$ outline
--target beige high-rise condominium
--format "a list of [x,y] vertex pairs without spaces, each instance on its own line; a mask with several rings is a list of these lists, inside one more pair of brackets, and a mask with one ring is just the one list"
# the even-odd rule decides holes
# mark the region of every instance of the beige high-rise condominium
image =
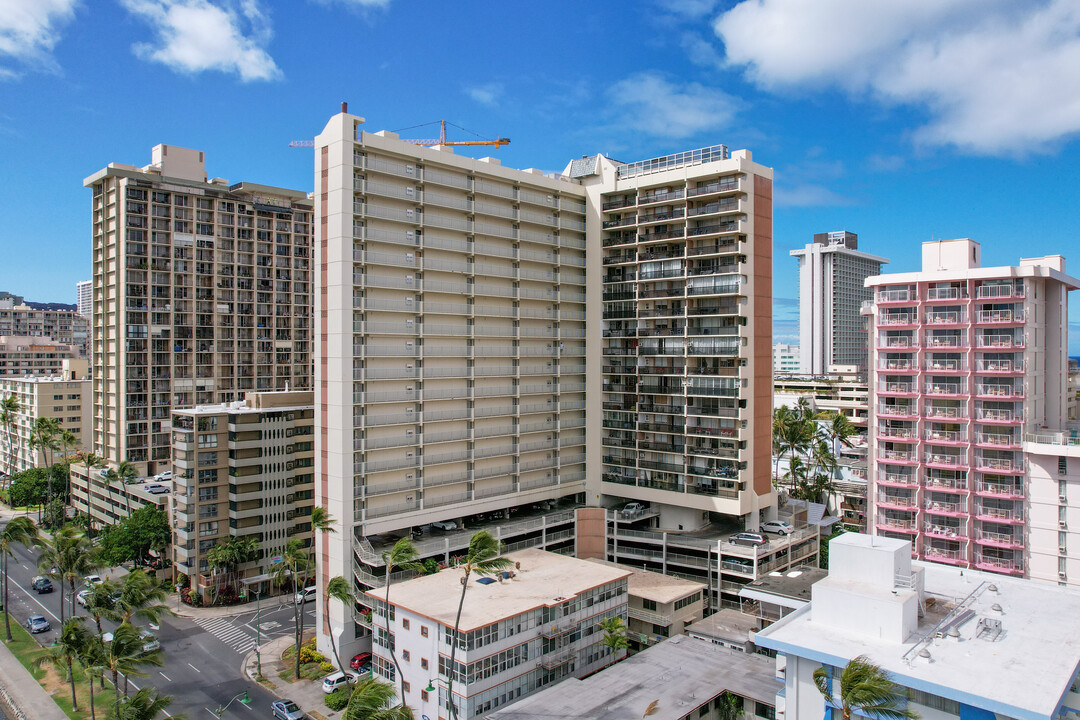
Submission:
[[[504,168],[497,160],[460,158],[447,148],[423,148],[385,132],[362,132],[363,119],[343,111],[315,139],[315,213],[322,241],[316,249],[319,331],[316,368],[316,501],[340,522],[337,533],[319,537],[320,587],[332,576],[353,577],[363,605],[363,591],[385,583],[381,552],[413,529],[421,556],[447,562],[467,546],[470,533],[483,526],[513,549],[534,546],[565,552],[588,545],[588,554],[605,555],[606,513],[577,507],[637,500],[653,502],[655,512],[634,519],[670,530],[699,530],[718,518],[751,529],[776,506],[769,474],[771,391],[771,170],[719,147],[628,165],[599,156],[575,162],[559,176]],[[332,603],[329,627],[319,613],[322,641],[328,628],[342,638],[339,647],[363,649],[364,621]],[[715,538],[694,565],[706,574],[720,561]],[[586,427],[586,386],[591,398]],[[805,556],[789,545],[790,557]]]
[[94,394],[93,451],[109,461],[132,460],[145,475],[170,467],[170,413],[173,409],[241,399],[247,391],[311,389],[312,226],[311,203],[304,192],[244,182],[231,185],[224,179],[206,177],[203,152],[158,144],[148,167],[114,164],[88,177],[83,184],[92,189]]

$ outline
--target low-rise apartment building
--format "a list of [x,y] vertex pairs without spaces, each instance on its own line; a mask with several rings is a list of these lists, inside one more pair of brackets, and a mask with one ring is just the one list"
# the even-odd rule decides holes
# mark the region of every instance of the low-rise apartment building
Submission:
[[[90,402],[90,381],[76,371],[69,369],[67,373],[47,376],[0,376],[0,398],[16,397],[19,408],[9,427],[0,427],[0,471],[11,474],[35,467],[45,467],[48,458],[42,451],[32,449],[30,441],[35,421],[40,418],[51,418],[56,420],[61,431],[69,431],[75,436],[76,444],[53,453],[55,461],[61,459],[65,452],[72,454],[88,449],[91,411]],[[76,365],[80,364],[85,372],[85,361],[76,361]]]
[[[44,376],[63,375],[65,371],[65,361],[78,361],[80,352],[74,346],[47,338],[26,336],[0,335],[0,377],[25,376],[29,375]],[[66,368],[68,372],[74,372],[77,377],[86,377],[88,363],[84,360],[80,362],[68,362]]]
[[704,612],[704,593],[706,584],[684,578],[591,558],[590,562],[626,570],[632,573],[628,579],[628,611],[627,634],[631,649],[637,651],[657,644],[668,638],[684,633],[685,627],[696,620],[701,618]]
[[106,472],[110,469],[117,470],[117,465],[89,468],[83,464],[71,464],[71,506],[80,514],[89,515],[95,526],[99,528],[119,522],[135,511],[150,505],[155,505],[168,512],[170,495],[172,491],[172,481],[164,477],[136,478],[130,483],[106,483]]
[[237,568],[245,584],[265,595],[270,592],[273,560],[281,556],[288,540],[295,538],[311,544],[311,513],[314,495],[313,478],[314,407],[312,391],[284,392],[248,393],[244,401],[172,411],[172,426],[174,542],[173,557],[176,573],[187,576],[193,589],[202,593],[214,583],[213,570],[206,560],[207,551],[229,537],[256,537],[259,547],[259,557]]
[[449,717],[448,692],[450,642],[458,642],[453,693],[458,717],[472,719],[567,677],[584,677],[616,661],[620,656],[601,644],[603,632],[598,624],[611,616],[626,619],[629,571],[530,548],[507,556],[515,568],[496,577],[470,576],[457,633],[454,629],[464,575],[463,570],[454,567],[394,585],[389,598],[392,609],[388,635],[384,591],[370,590],[366,596],[376,609],[372,619],[374,630],[373,667],[375,675],[387,681],[397,681],[388,648],[394,648],[405,684],[403,702],[427,717]]
[[27,303],[18,298],[0,299],[0,336],[21,336],[52,340],[76,348],[78,357],[88,357],[90,348],[89,317],[79,314],[77,306],[57,303]]
[[889,675],[908,708],[927,720],[958,718],[1012,718],[1018,720],[1047,720],[1075,717],[1080,710],[1080,649],[1064,639],[1080,635],[1080,595],[1068,588],[933,563],[912,562],[910,541],[850,533],[831,540],[829,576],[812,585],[811,602],[756,634],[755,643],[776,652],[776,675],[782,686],[776,696],[776,716],[791,720],[819,720],[829,710],[813,679],[814,672],[825,667],[834,694],[840,691],[838,679],[847,663],[863,655]]
[[773,345],[773,375],[782,374],[799,373],[801,368],[799,353],[799,346],[785,343],[778,343]]
[[749,655],[696,638],[676,636],[581,681],[570,681],[537,693],[487,716],[491,720],[550,720],[554,719],[617,720],[648,717],[654,720],[716,720],[730,716],[723,713],[727,694],[734,695],[744,720],[774,720],[774,672],[772,660],[758,655]]

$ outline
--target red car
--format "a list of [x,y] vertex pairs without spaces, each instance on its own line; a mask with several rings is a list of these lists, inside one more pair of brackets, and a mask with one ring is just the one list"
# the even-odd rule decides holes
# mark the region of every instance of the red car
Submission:
[[371,658],[371,652],[362,652],[353,656],[350,662],[350,668],[357,671],[370,664]]

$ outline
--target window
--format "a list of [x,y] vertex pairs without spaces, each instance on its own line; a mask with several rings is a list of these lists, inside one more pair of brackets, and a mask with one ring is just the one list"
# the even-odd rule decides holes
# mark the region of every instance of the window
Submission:
[[403,687],[403,691],[407,694],[410,690],[410,683],[407,681],[403,681],[402,685]]
[[701,599],[701,593],[700,592],[692,594],[692,595],[677,601],[674,606],[676,611],[691,605],[697,602]]
[[1067,457],[1058,457],[1058,475],[1066,475],[1068,470],[1067,465]]
[[709,707],[707,703],[699,709],[698,717],[705,717],[709,711]]
[[403,660],[408,661],[409,661],[411,656],[410,651],[404,649],[403,654]]
[[428,702],[429,698],[428,693],[426,690],[421,690],[421,700],[424,702]]
[[642,605],[643,609],[649,611],[656,611],[657,607],[657,603],[652,600],[642,599]]
[[403,618],[402,623],[403,629],[409,630],[408,629],[410,628],[410,624],[409,619],[405,618]]
[[426,671],[429,667],[429,662],[426,658],[422,658],[421,661],[421,668]]
[[198,434],[198,448],[216,448],[218,445],[218,435],[210,433],[208,434]]
[[755,715],[766,719],[767,720],[775,720],[775,709],[764,703],[755,701]]
[[653,624],[652,627],[652,633],[659,636],[664,637],[668,637],[669,633],[669,628],[661,625]]
[[421,626],[421,636],[425,638],[429,636],[429,631],[427,626]]

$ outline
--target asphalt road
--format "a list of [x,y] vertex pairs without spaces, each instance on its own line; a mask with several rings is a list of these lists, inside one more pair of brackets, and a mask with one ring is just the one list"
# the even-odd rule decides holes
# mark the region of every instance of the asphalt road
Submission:
[[[264,688],[246,677],[242,667],[243,657],[254,642],[257,626],[262,629],[260,640],[265,644],[269,638],[292,633],[293,611],[288,597],[264,601],[256,624],[256,613],[247,613],[238,617],[196,621],[179,617],[165,617],[156,633],[161,643],[165,664],[162,668],[146,667],[146,677],[133,677],[129,682],[136,689],[149,685],[174,698],[167,712],[170,717],[184,712],[189,720],[213,720],[216,710],[238,694],[248,691],[252,702],[248,706],[235,701],[224,713],[222,718],[271,718],[270,705],[276,698]],[[12,623],[24,624],[30,614],[42,614],[51,622],[52,630],[34,636],[44,645],[51,644],[60,626],[60,593],[56,582],[54,592],[39,595],[30,588],[31,579],[38,574],[35,554],[18,545],[15,558],[9,560],[9,609]],[[309,602],[305,626],[312,627],[314,608]],[[103,621],[104,630],[112,631],[114,624]],[[85,611],[76,604],[77,614],[86,616]],[[87,626],[94,630],[93,620],[88,618]],[[65,593],[65,614],[67,610],[67,593]]]

